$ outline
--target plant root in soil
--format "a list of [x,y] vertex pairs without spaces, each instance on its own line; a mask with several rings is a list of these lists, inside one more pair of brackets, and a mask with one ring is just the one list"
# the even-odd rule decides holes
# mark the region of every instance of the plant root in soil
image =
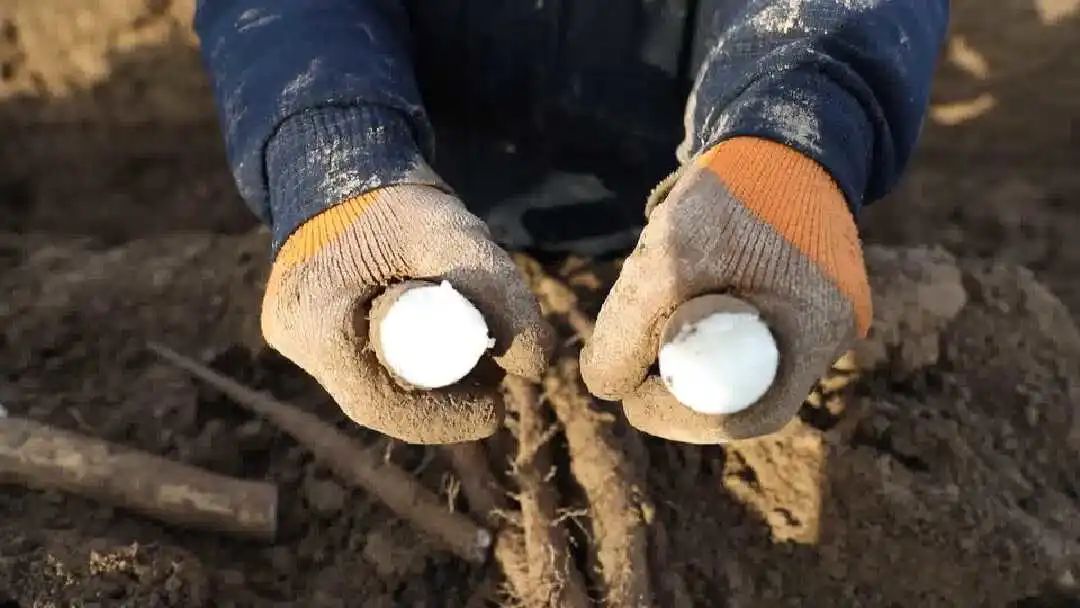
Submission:
[[365,490],[377,497],[400,517],[465,560],[478,563],[485,561],[493,540],[490,532],[460,513],[449,512],[440,500],[405,471],[385,460],[379,451],[359,446],[338,430],[309,413],[248,388],[160,344],[151,343],[149,347],[156,354],[224,393],[241,406],[268,419],[310,451],[342,480]]
[[140,513],[173,524],[264,540],[273,539],[277,525],[277,490],[273,484],[239,479],[217,474],[95,438],[54,428],[27,419],[0,417],[0,483],[15,483],[42,490],[56,489],[91,498]]
[[581,574],[574,565],[566,531],[558,522],[558,493],[552,480],[555,474],[549,443],[557,430],[555,426],[549,426],[544,416],[536,386],[522,379],[509,377],[505,382],[510,404],[518,416],[517,425],[518,452],[513,464],[513,472],[518,482],[525,553],[532,588],[528,589],[523,597],[528,605],[579,608],[590,606]]

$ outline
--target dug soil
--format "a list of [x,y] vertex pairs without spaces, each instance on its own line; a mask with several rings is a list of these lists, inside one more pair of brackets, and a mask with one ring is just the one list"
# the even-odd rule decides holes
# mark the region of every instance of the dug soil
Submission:
[[[575,319],[593,318],[617,270],[612,263],[570,258],[542,264],[570,290],[541,294],[564,340],[543,390],[553,406],[611,413],[610,427],[638,496],[631,506],[647,524],[647,577],[658,606],[1065,606],[1080,605],[1080,335],[1073,317],[1080,311],[1080,205],[1080,3],[1063,0],[1006,0],[989,10],[977,0],[955,1],[952,31],[920,150],[902,186],[862,217],[876,308],[873,335],[820,382],[794,422],[774,437],[722,447],[692,447],[644,437],[625,427],[614,404],[578,403]],[[466,564],[422,537],[364,492],[344,486],[289,437],[146,352],[146,340],[162,341],[243,382],[314,412],[411,472],[455,509],[468,509],[456,475],[440,450],[394,443],[349,423],[314,381],[265,346],[258,331],[258,308],[268,264],[268,236],[251,219],[232,189],[190,28],[191,0],[9,0],[0,10],[0,399],[8,413],[103,438],[228,475],[270,481],[280,489],[279,533],[273,542],[246,541],[175,527],[69,494],[0,485],[0,606],[480,606],[503,597],[484,567]],[[602,474],[561,433],[553,443],[555,474],[574,548],[591,543],[599,502],[587,490]],[[497,475],[510,466],[503,437],[488,443]],[[575,553],[595,597],[599,565]],[[521,257],[526,273],[541,265]]]

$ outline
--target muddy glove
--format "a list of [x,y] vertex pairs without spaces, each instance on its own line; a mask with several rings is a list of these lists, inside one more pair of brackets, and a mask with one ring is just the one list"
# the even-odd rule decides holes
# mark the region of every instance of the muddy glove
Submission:
[[368,342],[368,313],[370,302],[390,284],[406,279],[447,280],[481,310],[495,339],[494,359],[506,372],[538,380],[545,367],[552,340],[536,303],[508,255],[490,240],[485,223],[469,213],[458,199],[430,186],[403,185],[381,188],[327,209],[301,225],[285,242],[275,259],[263,302],[261,322],[266,341],[317,379],[353,421],[406,441],[418,443],[447,443],[483,438],[493,433],[502,421],[502,406],[494,386],[477,386],[467,381],[436,391],[405,391],[378,362]]
[[[840,189],[820,165],[786,146],[755,138],[735,138],[709,149],[685,168],[670,190],[650,202],[648,223],[599,314],[593,336],[582,353],[582,375],[590,391],[603,399],[622,400],[627,419],[636,427],[655,436],[692,443],[715,443],[767,434],[784,426],[795,414],[817,378],[867,329],[872,315],[869,288],[855,224]],[[776,378],[764,396],[748,409],[729,415],[708,415],[695,412],[675,401],[657,376],[648,374],[657,357],[661,329],[667,317],[684,301],[706,293],[729,293],[756,305],[773,332],[781,356]]]

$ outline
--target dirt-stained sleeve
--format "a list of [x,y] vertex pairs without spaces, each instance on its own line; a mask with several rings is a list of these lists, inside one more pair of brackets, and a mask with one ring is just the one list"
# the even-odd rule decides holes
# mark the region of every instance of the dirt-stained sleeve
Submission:
[[722,6],[728,3],[707,0],[698,22],[699,71],[685,113],[686,137],[678,152],[681,163],[716,143],[737,136],[756,136],[786,144],[820,162],[840,185],[853,210],[884,195],[895,184],[913,149],[927,105],[932,72],[947,28],[949,7],[947,0],[751,0],[735,12]]
[[401,3],[393,0],[199,0],[195,23],[212,81],[233,175],[243,197],[258,216],[272,227],[275,249],[305,220],[328,207],[379,186],[401,183],[441,184],[424,161],[432,146],[432,132],[415,82],[409,48],[408,18]]

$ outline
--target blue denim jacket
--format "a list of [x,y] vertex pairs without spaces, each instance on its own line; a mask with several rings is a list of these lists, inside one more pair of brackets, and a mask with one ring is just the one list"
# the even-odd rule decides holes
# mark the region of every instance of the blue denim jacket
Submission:
[[647,190],[675,166],[725,138],[749,134],[785,143],[819,161],[839,183],[853,211],[891,189],[911,154],[927,104],[932,72],[948,23],[948,0],[524,0],[505,2],[470,0],[200,0],[195,23],[213,83],[231,165],[242,196],[261,219],[271,225],[275,249],[306,219],[341,201],[384,185],[414,183],[454,189],[481,216],[496,217],[500,205],[546,197],[567,199],[576,219],[550,215],[540,203],[521,219],[539,235],[530,245],[603,235],[639,224]]

